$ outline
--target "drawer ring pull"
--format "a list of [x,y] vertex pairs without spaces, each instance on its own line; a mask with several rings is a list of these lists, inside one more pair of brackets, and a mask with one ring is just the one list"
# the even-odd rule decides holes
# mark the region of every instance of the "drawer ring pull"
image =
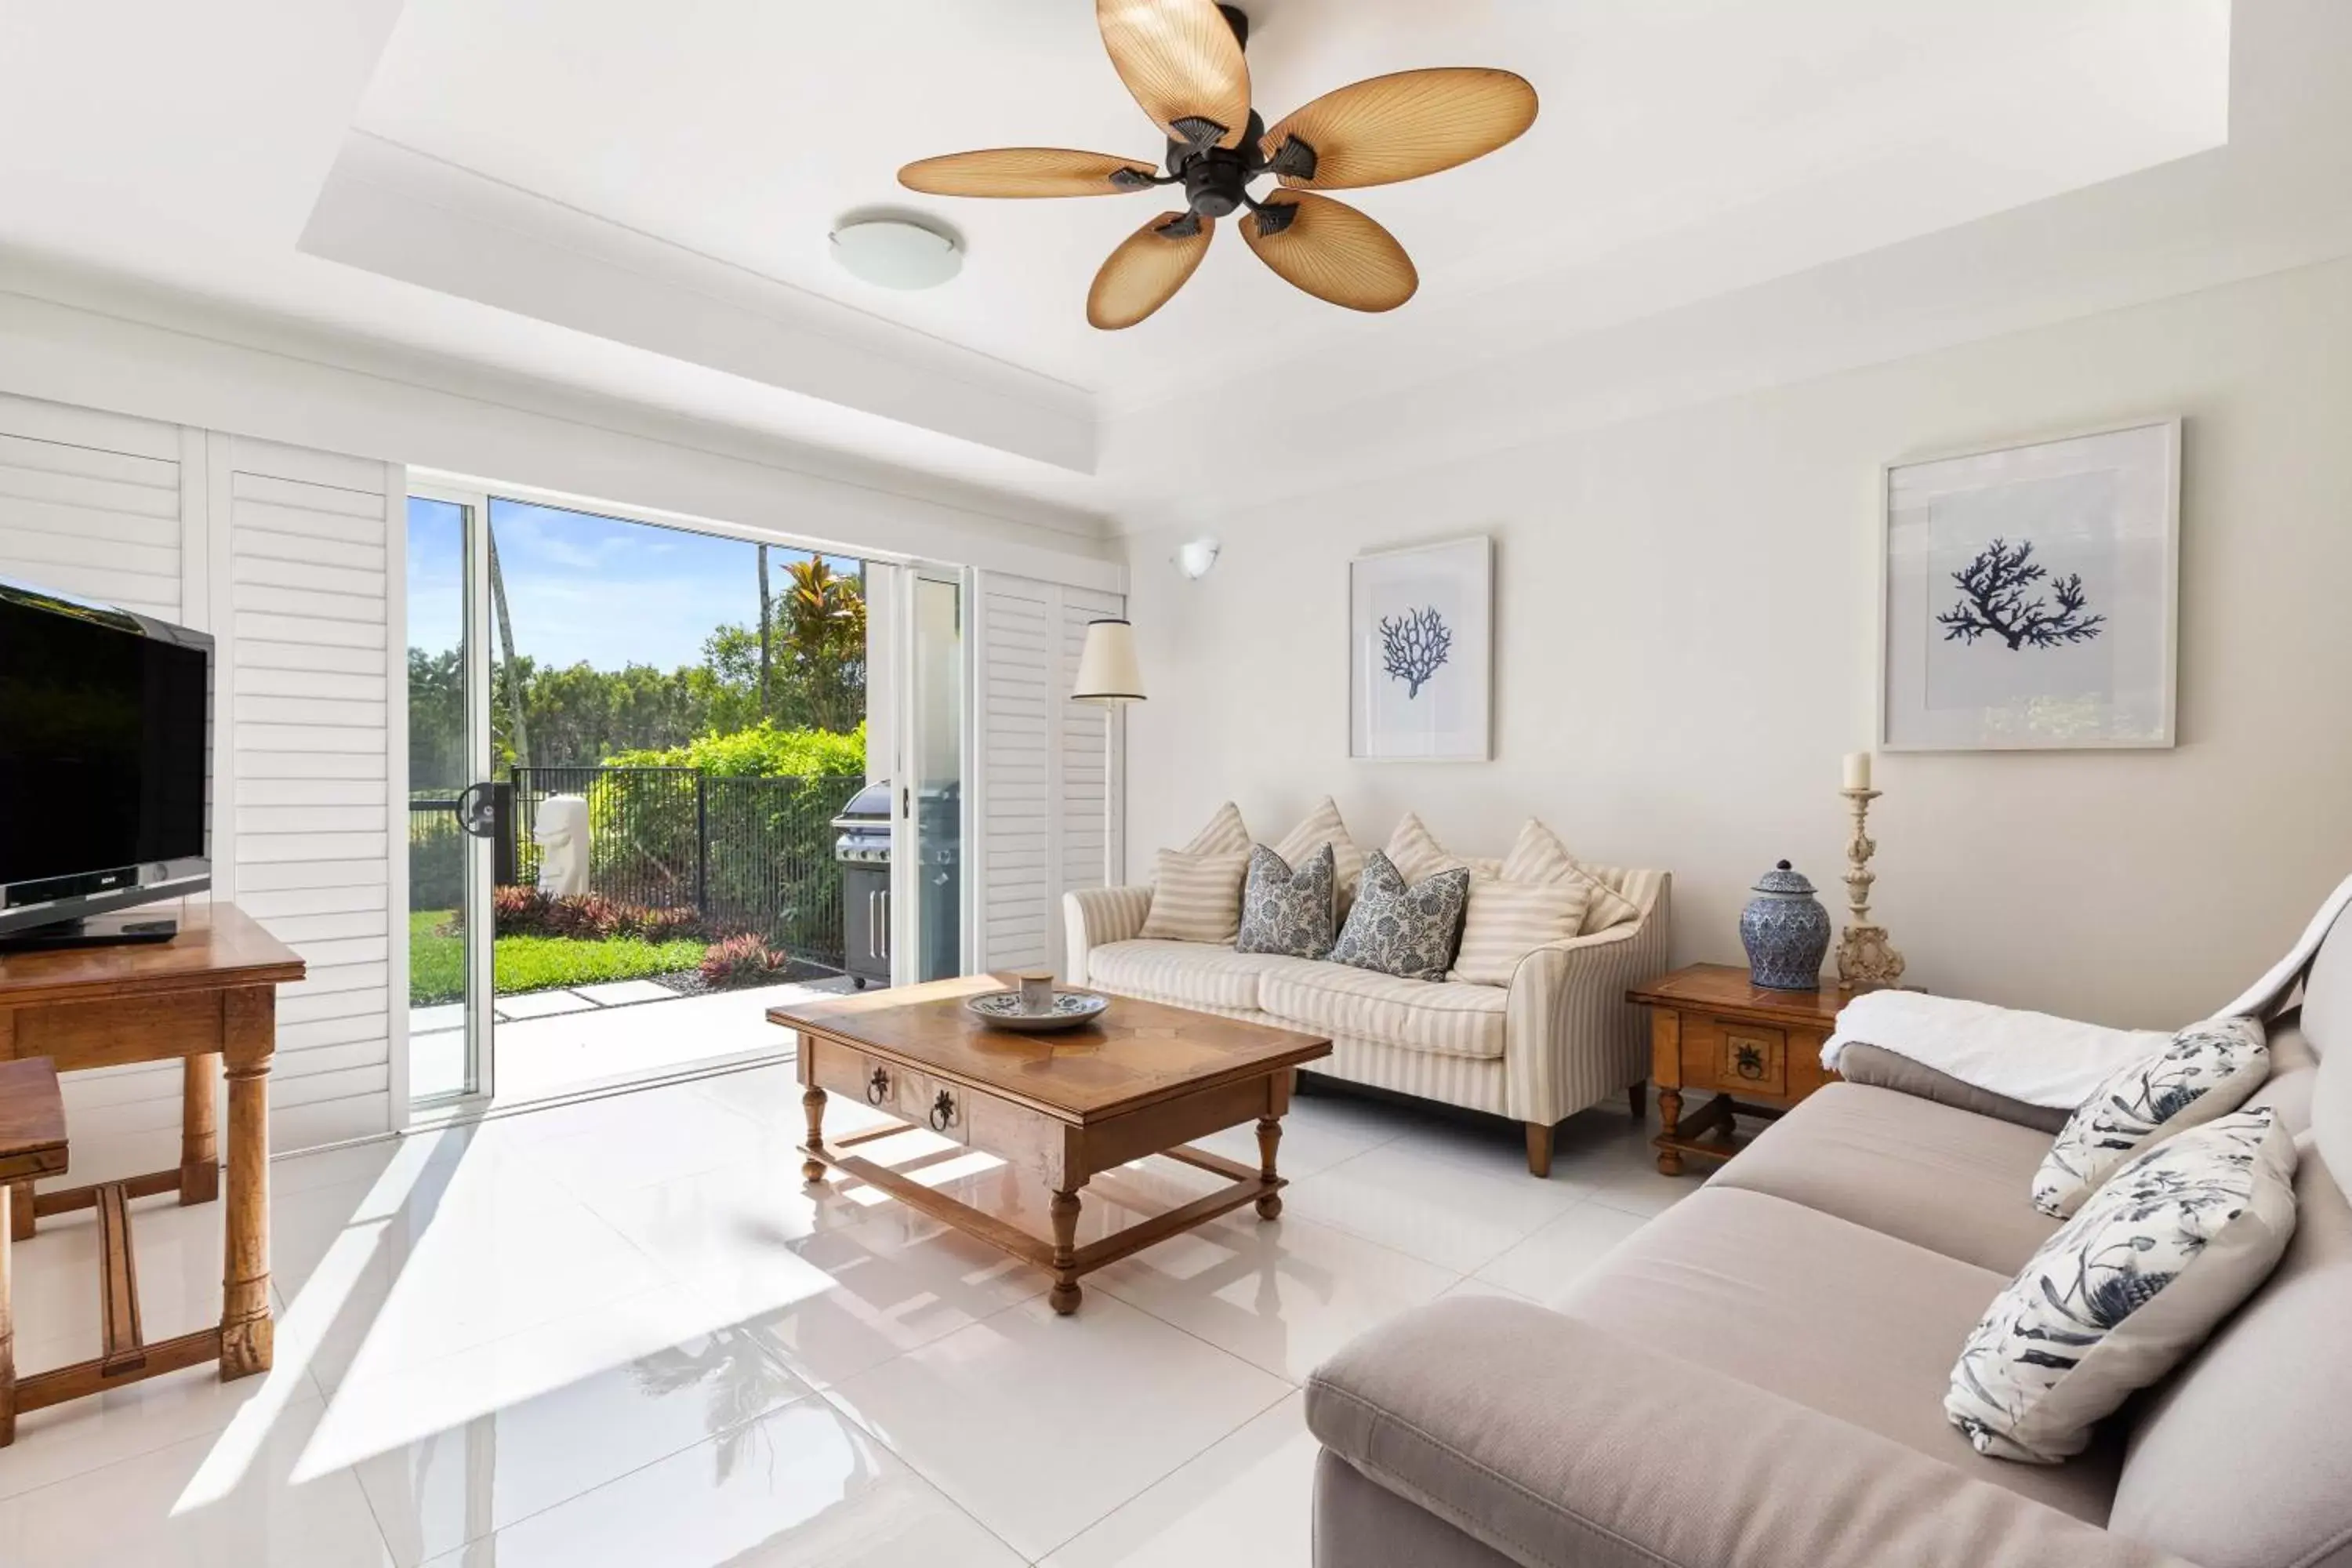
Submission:
[[1737,1069],[1742,1078],[1752,1079],[1760,1079],[1765,1076],[1762,1054],[1755,1046],[1743,1044],[1737,1048]]
[[958,1109],[952,1095],[944,1089],[940,1090],[929,1114],[929,1121],[934,1131],[943,1133],[958,1122]]
[[878,1107],[888,1095],[890,1086],[888,1075],[883,1068],[876,1067],[866,1085],[866,1097],[869,1104]]

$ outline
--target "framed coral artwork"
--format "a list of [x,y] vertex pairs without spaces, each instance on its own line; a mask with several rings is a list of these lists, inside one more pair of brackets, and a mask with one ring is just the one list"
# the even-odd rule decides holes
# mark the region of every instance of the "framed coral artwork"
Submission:
[[2172,418],[1885,466],[1883,476],[1879,743],[1886,751],[2168,747],[2174,745],[2181,422]]
[[1491,755],[1492,607],[1492,540],[1482,536],[1360,556],[1349,563],[1350,757],[1360,759],[1485,761]]

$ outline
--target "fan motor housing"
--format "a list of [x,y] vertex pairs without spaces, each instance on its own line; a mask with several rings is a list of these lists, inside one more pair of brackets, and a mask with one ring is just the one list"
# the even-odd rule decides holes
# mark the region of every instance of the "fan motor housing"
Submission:
[[1265,129],[1261,117],[1253,110],[1239,147],[1230,149],[1214,145],[1198,147],[1172,141],[1168,143],[1167,169],[1183,182],[1190,211],[1206,217],[1224,217],[1246,204],[1247,184],[1266,171],[1267,163],[1262,149]]

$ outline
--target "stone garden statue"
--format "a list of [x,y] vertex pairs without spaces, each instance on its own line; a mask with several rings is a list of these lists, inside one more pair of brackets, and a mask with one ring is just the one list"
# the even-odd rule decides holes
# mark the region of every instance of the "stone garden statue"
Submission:
[[533,837],[541,854],[537,885],[544,892],[560,898],[588,893],[591,834],[588,802],[580,795],[558,795],[543,799],[537,809]]

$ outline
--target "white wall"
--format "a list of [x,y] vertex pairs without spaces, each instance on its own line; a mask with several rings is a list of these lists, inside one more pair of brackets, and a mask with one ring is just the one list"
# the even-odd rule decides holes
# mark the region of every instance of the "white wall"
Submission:
[[[1753,877],[1784,856],[1811,875],[1841,917],[1843,823],[1837,762],[1872,734],[1877,471],[1885,458],[2150,415],[2186,416],[2179,748],[2165,752],[1895,755],[1879,760],[1877,913],[1927,987],[2133,1025],[2180,1024],[2221,1003],[2280,953],[2352,856],[2352,263],[2333,263],[1796,385],[1381,477],[1217,519],[1225,553],[1207,580],[1186,584],[1166,563],[1181,531],[1130,539],[1130,601],[1152,699],[1129,718],[1130,872],[1158,846],[1183,842],[1229,794],[1262,837],[1278,836],[1322,793],[1335,793],[1357,837],[1377,846],[1407,808],[1463,851],[1500,853],[1521,816],[1541,815],[1589,858],[1675,872],[1677,960],[1738,960],[1736,918]],[[1487,764],[1377,764],[1347,760],[1345,562],[1358,551],[1483,531],[1497,538],[1496,760]]]

